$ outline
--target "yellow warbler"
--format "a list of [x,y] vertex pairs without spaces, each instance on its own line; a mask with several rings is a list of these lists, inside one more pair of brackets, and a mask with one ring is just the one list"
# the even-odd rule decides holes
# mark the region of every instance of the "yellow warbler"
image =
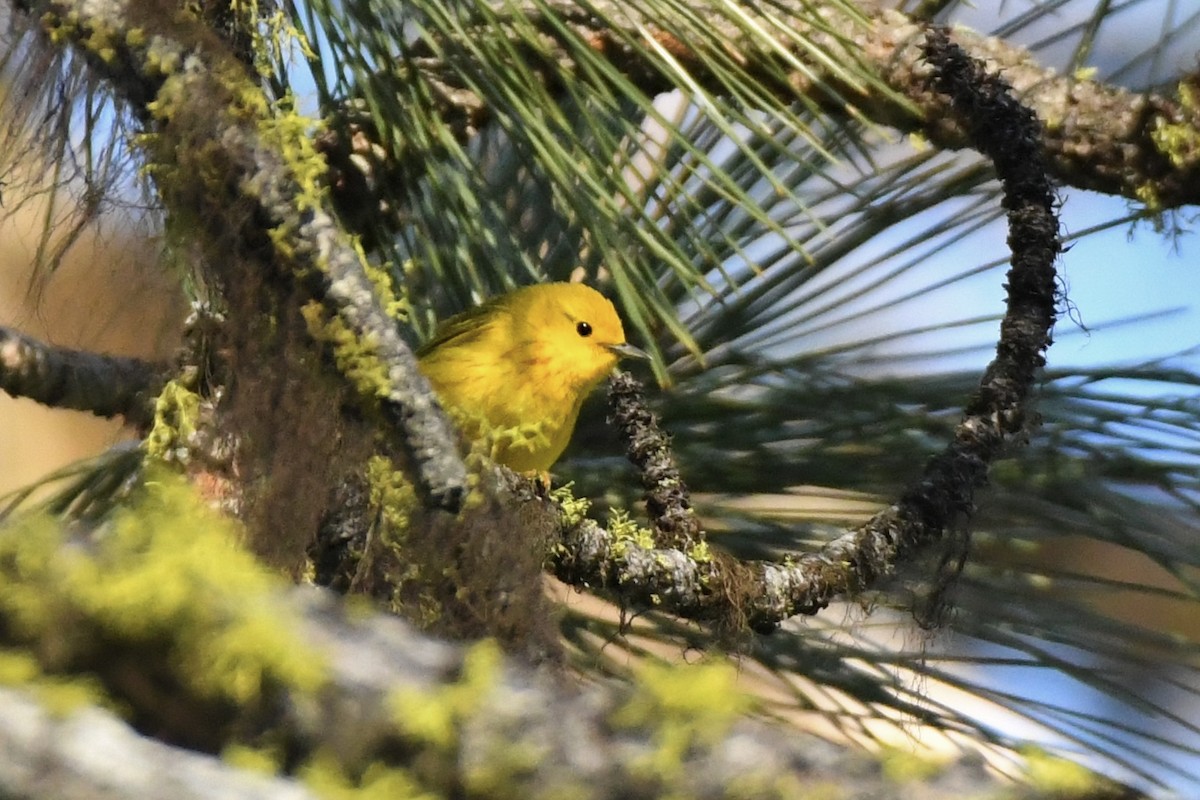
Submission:
[[547,471],[567,446],[584,399],[611,370],[622,356],[646,357],[642,351],[626,342],[622,324],[611,302],[594,289],[578,283],[553,283],[524,287],[495,298],[443,322],[430,342],[418,352],[419,365],[447,410],[469,437],[491,440],[495,460],[517,471]]

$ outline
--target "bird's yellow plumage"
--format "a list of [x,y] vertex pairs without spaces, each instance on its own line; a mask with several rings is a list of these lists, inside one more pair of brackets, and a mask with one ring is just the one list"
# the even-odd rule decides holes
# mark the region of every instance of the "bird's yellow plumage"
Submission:
[[595,290],[581,284],[555,283],[524,287],[492,299],[444,322],[418,356],[420,366],[444,405],[469,437],[491,440],[494,459],[518,471],[547,471],[567,446],[584,399],[614,367],[621,356],[644,355],[626,342],[622,324],[611,302]]

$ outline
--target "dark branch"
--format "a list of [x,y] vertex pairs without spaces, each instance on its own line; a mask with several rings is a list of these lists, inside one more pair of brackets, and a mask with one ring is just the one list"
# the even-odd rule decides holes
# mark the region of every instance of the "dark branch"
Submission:
[[55,346],[32,338],[8,328],[0,327],[0,389],[13,396],[27,398],[50,407],[86,411],[102,417],[124,416],[131,425],[140,427],[148,425],[153,417],[152,400],[163,384],[163,367],[135,358],[102,355]]
[[919,548],[941,538],[949,525],[972,514],[974,491],[985,483],[988,466],[1008,443],[1022,437],[1031,418],[1028,406],[1035,377],[1043,364],[1056,314],[1055,260],[1060,250],[1054,194],[1040,145],[1041,128],[1035,115],[1013,97],[1009,86],[950,42],[940,28],[929,32],[925,52],[933,69],[932,84],[948,96],[964,127],[974,134],[980,151],[992,158],[1005,190],[1003,205],[1008,212],[1012,266],[1008,276],[1008,303],[995,356],[955,431],[955,440],[926,466],[923,478],[895,503],[858,530],[844,534],[817,553],[801,555],[789,563],[741,565],[729,559],[699,557],[673,549],[643,549],[588,522],[564,532],[564,547],[554,560],[557,574],[566,581],[611,590],[632,603],[650,605],[689,617],[711,619],[734,611],[756,629],[766,630],[795,614],[814,614],[838,596],[868,588]]
[[638,469],[642,481],[648,513],[659,535],[655,542],[661,547],[688,552],[705,541],[705,535],[690,504],[689,493],[671,453],[669,437],[659,426],[655,415],[645,406],[643,386],[627,372],[618,372],[611,380],[609,389],[610,423],[616,426],[626,444],[628,458]]

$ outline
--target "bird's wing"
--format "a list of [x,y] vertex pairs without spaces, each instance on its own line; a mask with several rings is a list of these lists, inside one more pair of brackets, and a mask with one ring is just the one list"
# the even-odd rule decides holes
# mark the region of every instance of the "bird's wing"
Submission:
[[418,359],[452,342],[461,345],[483,336],[490,326],[498,320],[498,316],[505,313],[495,298],[448,318],[439,325],[432,338],[417,350]]

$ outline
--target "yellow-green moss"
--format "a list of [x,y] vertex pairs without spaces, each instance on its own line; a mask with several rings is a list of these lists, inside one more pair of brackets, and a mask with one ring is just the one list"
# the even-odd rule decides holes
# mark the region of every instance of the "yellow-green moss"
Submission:
[[251,35],[251,49],[258,74],[265,78],[269,78],[284,66],[290,49],[294,45],[304,58],[316,58],[315,54],[302,32],[295,27],[290,16],[273,4],[265,14],[258,0],[230,0],[228,10],[237,19],[238,24]]
[[573,481],[550,491],[550,498],[561,507],[563,523],[566,527],[573,527],[580,524],[584,521],[591,506],[591,501],[586,498],[576,498],[572,491]]
[[607,529],[612,537],[611,553],[614,558],[621,559],[627,554],[630,545],[645,549],[653,549],[655,545],[655,539],[652,531],[634,521],[626,510],[615,507],[610,513]]
[[484,640],[472,646],[465,655],[460,680],[435,689],[402,688],[392,692],[387,701],[398,728],[404,735],[448,751],[457,744],[460,724],[480,707],[482,698],[494,687],[498,679],[501,657],[499,646],[493,640]]
[[311,301],[300,308],[310,334],[318,341],[327,343],[330,347],[339,370],[365,398],[377,398],[383,395],[390,386],[387,368],[380,359],[372,344],[364,340],[348,327],[340,317],[329,317],[324,307],[317,301]]
[[319,754],[300,767],[297,772],[298,777],[319,796],[331,800],[439,800],[440,795],[426,791],[416,779],[406,770],[373,762],[358,776],[352,777],[347,775],[343,766],[336,757],[326,754]]
[[832,779],[813,780],[810,776],[801,777],[789,772],[770,772],[756,771],[748,765],[746,773],[730,778],[724,790],[724,800],[844,800],[851,796],[845,787]]
[[635,770],[670,786],[682,776],[683,759],[693,747],[712,745],[726,735],[733,724],[747,712],[751,704],[750,698],[736,687],[736,670],[727,662],[715,660],[710,663],[695,665],[672,665],[649,662],[638,671],[633,696],[613,714],[611,721],[616,727],[649,729],[655,748],[649,757],[632,766]]
[[0,650],[0,685],[23,689],[31,693],[46,711],[55,716],[63,717],[80,708],[92,706],[112,706],[113,704],[98,681],[89,676],[61,676],[45,674],[35,656],[27,650]]
[[694,561],[701,564],[708,563],[713,560],[713,554],[706,540],[701,540],[695,543],[689,551],[688,556]]
[[296,209],[302,211],[315,209],[321,206],[326,189],[323,180],[329,170],[324,158],[316,149],[314,135],[321,125],[320,121],[296,112],[294,98],[289,94],[272,103],[260,118],[258,129],[264,143],[284,159],[298,188],[295,199]]
[[1060,795],[1069,797],[1086,796],[1105,783],[1104,779],[1080,764],[1049,754],[1041,748],[1032,745],[1021,748],[1020,752],[1025,761],[1024,766],[1025,776],[1029,784],[1045,794],[1052,796]]
[[1188,82],[1178,84],[1178,95],[1182,109],[1187,113],[1187,121],[1178,123],[1170,122],[1160,117],[1155,120],[1154,130],[1150,134],[1155,147],[1178,168],[1186,168],[1195,165],[1200,159],[1200,132],[1194,123],[1200,103],[1195,87]]
[[188,446],[197,429],[201,405],[201,396],[174,380],[166,384],[156,399],[153,425],[144,445],[149,456],[167,461],[186,458]]
[[389,458],[377,454],[368,460],[366,471],[370,507],[379,512],[386,526],[385,537],[395,544],[409,527],[411,514],[419,505],[414,487],[402,471],[397,468]]
[[883,747],[877,755],[885,776],[891,780],[900,783],[926,781],[941,773],[946,767],[945,760],[928,757],[909,749],[894,747]]
[[239,545],[239,533],[233,522],[210,511],[181,479],[162,469],[151,470],[144,485],[129,497],[129,504],[114,511],[85,547],[68,545],[63,522],[47,515],[29,516],[0,529],[0,619],[15,638],[38,644],[40,653],[71,647],[74,637],[92,635],[135,648],[153,642],[183,687],[201,697],[222,698],[239,704],[257,700],[267,685],[281,685],[306,694],[314,691],[326,680],[326,667],[289,629],[281,607],[270,598],[283,589],[283,580],[263,567]]
[[397,321],[407,321],[410,315],[410,305],[406,299],[396,295],[396,285],[389,271],[385,268],[372,264],[362,249],[361,240],[355,236],[354,245],[368,277],[375,289],[375,293],[388,316]]
[[234,743],[224,748],[221,753],[222,760],[237,768],[269,776],[279,775],[284,756],[276,751]]

